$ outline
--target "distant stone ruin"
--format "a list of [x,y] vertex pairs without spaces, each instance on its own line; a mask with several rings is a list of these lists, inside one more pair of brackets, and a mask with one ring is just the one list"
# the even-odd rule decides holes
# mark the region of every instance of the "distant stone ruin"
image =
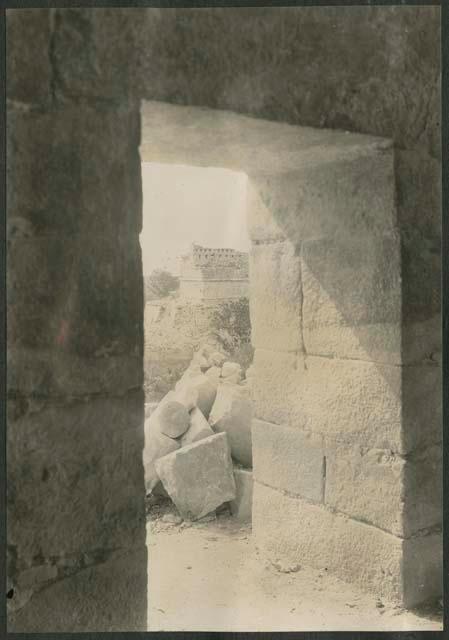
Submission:
[[[147,399],[158,400],[168,391],[187,366],[199,345],[206,342],[216,343],[217,333],[216,319],[217,311],[224,310],[228,303],[249,305],[249,254],[228,248],[209,248],[193,244],[187,254],[180,257],[180,286],[177,291],[164,298],[148,301],[145,307],[145,386],[147,393]],[[217,348],[223,348],[223,344],[216,344]],[[234,332],[239,333],[238,323]]]
[[210,248],[192,244],[190,252],[180,257],[180,287],[179,294],[181,298],[193,300],[215,300],[248,297],[249,278],[248,261],[248,253],[240,252],[230,248]]

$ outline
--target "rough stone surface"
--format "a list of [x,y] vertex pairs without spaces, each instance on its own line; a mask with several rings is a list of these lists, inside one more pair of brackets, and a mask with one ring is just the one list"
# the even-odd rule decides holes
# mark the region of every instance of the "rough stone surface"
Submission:
[[303,349],[301,326],[302,289],[301,282],[301,262],[299,254],[291,242],[276,242],[265,245],[261,244],[253,244],[250,256],[250,295],[251,339],[253,346],[263,348],[269,344],[272,350],[290,351]]
[[145,448],[143,453],[143,457],[145,480],[145,485],[146,493],[150,493],[159,482],[159,477],[156,470],[155,465],[156,460],[176,450],[180,447],[179,441],[169,437],[160,432],[156,423],[150,423],[149,419],[145,424],[145,430],[146,434],[145,441]]
[[259,482],[287,492],[301,496],[313,502],[323,502],[324,496],[325,453],[322,437],[314,434],[306,433],[297,428],[286,427],[254,419],[252,423],[252,434],[254,478]]
[[[440,258],[440,7],[355,7],[331,7],[145,10],[89,9],[8,12],[7,92],[10,99],[8,118],[8,216],[14,234],[56,236],[73,268],[55,269],[47,281],[21,277],[8,292],[12,343],[8,372],[13,421],[8,427],[8,461],[12,445],[14,463],[7,466],[13,506],[8,518],[20,562],[34,534],[45,549],[63,544],[76,550],[89,548],[92,538],[108,549],[124,532],[119,523],[137,527],[136,511],[111,522],[109,508],[117,495],[138,496],[143,474],[140,462],[143,414],[136,425],[131,453],[121,440],[133,421],[121,418],[120,426],[106,408],[95,412],[90,398],[82,411],[65,405],[87,393],[120,395],[141,385],[141,272],[116,263],[117,255],[140,257],[137,238],[141,223],[139,136],[139,113],[119,104],[144,95],[150,99],[239,111],[256,117],[324,128],[364,132],[394,140],[397,219],[401,234],[403,353],[412,348],[432,361],[440,348],[433,332],[441,307]],[[288,239],[297,244],[310,236],[362,230],[376,234],[391,226],[392,152],[373,141],[372,155],[361,156],[350,134],[330,133],[323,149],[323,131],[303,130],[299,139],[285,123],[276,133],[268,120],[257,123],[258,152],[240,142],[252,124],[227,115],[203,112],[210,125],[201,136],[191,127],[206,165],[253,166],[249,182],[256,186],[258,206],[250,211],[250,228],[254,241]],[[339,362],[323,369],[325,410],[336,410],[336,433],[343,439],[358,438],[369,446],[390,448],[393,441],[403,453],[441,440],[440,369],[434,366],[404,367],[399,394],[383,368],[372,376],[373,392],[383,399],[379,408],[368,400],[369,376],[363,365],[349,364],[339,390],[334,382]],[[145,629],[145,624],[135,624],[134,613],[144,616],[143,575],[124,580],[121,567],[102,582],[93,569],[58,583],[45,604],[35,596],[21,612],[22,630],[67,630],[67,611],[77,611],[79,630]],[[424,597],[441,564],[438,535],[407,540],[403,561],[408,603]],[[385,558],[387,545],[376,546],[368,536],[368,543],[353,545],[345,560],[368,585],[373,577],[357,566],[367,556]],[[70,350],[61,355],[60,346],[46,348],[38,341],[65,335],[63,309],[75,320]],[[180,162],[179,149],[164,143],[163,131],[149,140],[156,155],[165,148],[166,158]],[[333,431],[318,408],[319,394],[313,391],[314,405],[305,412],[312,425],[323,423],[326,432]],[[170,127],[190,162],[193,138]],[[402,404],[400,436],[388,383]],[[113,258],[100,260],[98,247],[104,234],[115,239],[105,249]],[[296,398],[284,423],[301,423]],[[346,164],[335,165],[339,144],[346,144]],[[13,252],[25,262],[31,245],[17,245]],[[121,587],[111,593],[110,609],[102,599],[112,581]],[[132,335],[124,353],[135,352],[128,361],[114,353]],[[45,246],[41,258],[29,258],[45,276]],[[79,477],[88,458],[97,474]],[[39,418],[23,406],[45,403]],[[291,522],[283,513],[276,525],[276,534]],[[123,276],[106,283],[114,264]],[[295,373],[285,386],[298,395]],[[123,235],[134,236],[134,244],[120,245]],[[297,166],[299,146],[308,166]],[[197,112],[185,115],[187,124],[196,123]],[[105,459],[91,460],[97,451],[106,451]],[[65,511],[75,493],[74,514]],[[348,410],[336,405],[339,392]],[[47,299],[60,291],[60,304]],[[422,575],[423,594],[414,588]],[[79,532],[78,521],[87,522],[86,531]],[[88,574],[89,590],[79,586]],[[146,572],[145,561],[139,558],[139,571]],[[48,394],[60,405],[48,406]],[[282,415],[282,408],[274,402],[274,413]],[[280,158],[279,145],[290,150]],[[337,192],[325,189],[331,179]],[[259,410],[263,403],[257,383]],[[368,413],[374,418],[368,432]],[[106,517],[99,508],[106,501]],[[153,132],[162,122],[153,120]]]
[[226,434],[217,434],[182,448],[156,461],[156,470],[166,490],[177,507],[180,513],[185,519],[196,520],[207,514],[222,504],[235,498],[235,484],[229,447]]
[[218,382],[221,376],[221,368],[217,366],[211,366],[205,373],[206,376],[212,378],[214,382]]
[[334,446],[326,444],[326,504],[358,520],[373,524],[398,536],[407,538],[420,531],[440,525],[442,521],[442,495],[441,446],[435,446],[423,453],[405,458],[386,450],[372,449],[367,450],[361,446]]
[[189,427],[189,413],[183,404],[174,400],[166,400],[160,404],[154,415],[154,419],[157,420],[159,427],[161,433],[172,438],[177,438],[183,435]]
[[246,388],[235,384],[223,384],[218,387],[216,399],[209,417],[209,422],[212,428],[216,432],[224,432],[227,434],[232,456],[239,463],[247,467],[252,467],[252,449],[251,434],[252,406],[250,398]]
[[301,249],[301,264],[303,288],[303,330],[305,351],[310,354],[362,359],[390,364],[403,364],[401,336],[401,309],[402,305],[400,269],[400,239],[397,232],[389,232],[377,239],[367,235],[359,237],[353,235],[337,239],[335,237],[303,242]]
[[151,415],[155,410],[157,408],[158,404],[157,402],[151,402],[149,403],[145,403],[145,419],[149,418]]
[[[393,138],[400,149],[420,148],[436,158],[440,128],[439,105],[440,86],[438,70],[440,57],[439,36],[440,7],[392,6],[386,7],[338,6],[318,7],[211,9],[146,12],[135,19],[141,23],[142,65],[137,69],[143,92],[148,99],[165,100],[176,97],[179,103],[200,105],[246,113],[257,117],[311,126],[370,133]],[[207,51],[207,57],[187,55],[180,43],[191,41],[193,51]],[[368,108],[373,96],[377,96],[377,109]],[[315,82],[319,71],[321,77],[319,85]],[[167,73],[167,69],[177,70],[172,74]]]
[[188,429],[181,438],[180,441],[181,447],[188,445],[205,438],[214,435],[214,432],[205,418],[200,409],[194,408],[190,414],[190,425]]
[[[7,142],[8,165],[7,176],[8,217],[20,218],[32,233],[63,233],[68,250],[70,242],[83,242],[87,261],[85,267],[99,258],[97,250],[89,259],[89,243],[99,242],[100,238],[88,238],[91,233],[115,233],[115,244],[119,244],[121,233],[140,232],[142,221],[142,200],[140,159],[138,149],[140,138],[140,117],[137,107],[80,105],[76,104],[38,112],[9,108],[8,113]],[[76,232],[87,232],[87,237],[81,239],[69,237]],[[81,268],[73,270],[73,277],[81,278]]]
[[[116,631],[138,631],[145,632],[147,628],[147,549],[144,541],[140,547],[120,550],[106,555],[106,559],[100,563],[86,568],[64,579],[58,580],[34,595],[25,607],[8,616],[8,632],[17,633],[68,633],[73,632],[86,633]],[[135,606],[129,606],[130,598]]]
[[[441,591],[441,560],[442,556],[441,533],[404,540],[377,528],[328,511],[324,507],[311,504],[255,482],[253,498],[253,529],[256,545],[264,556],[286,569],[306,561],[311,566],[334,573],[346,580],[359,585],[362,590],[374,592],[382,600],[406,606],[412,606],[438,595]],[[408,565],[404,573],[404,562]]]
[[196,404],[206,418],[208,418],[216,396],[217,390],[217,383],[211,378],[206,376],[200,372],[196,373],[195,371],[187,370],[187,371],[176,385],[176,393],[185,390],[186,393],[197,393],[198,395]]
[[44,9],[27,10],[15,8],[7,11],[6,28],[6,46],[8,54],[6,58],[7,90],[7,98],[24,103],[47,104],[50,100],[51,67],[48,43],[50,38],[51,20],[49,11]]
[[428,446],[441,441],[441,396],[439,392],[441,377],[441,368],[435,364],[400,367],[356,360],[310,356],[256,349],[254,357],[255,376],[250,387],[256,417],[264,420],[331,436],[335,440],[351,443],[356,441],[369,448],[387,449],[403,454],[411,451],[420,446]]
[[230,501],[230,507],[231,513],[239,522],[251,522],[252,518],[252,505],[253,483],[253,474],[251,471],[244,469],[234,468],[234,476],[236,488],[236,496],[234,500]]
[[[9,400],[8,405],[7,455],[8,460],[7,533],[8,543],[15,551],[19,568],[29,566],[32,558],[41,555],[44,559],[63,554],[70,554],[93,548],[117,548],[140,542],[145,545],[145,532],[144,475],[142,461],[142,452],[144,444],[143,423],[143,393],[135,392],[120,398],[114,398],[67,401],[58,406],[44,398]],[[100,490],[105,485],[108,491]]]
[[240,379],[241,375],[241,367],[238,363],[230,362],[224,362],[221,369],[221,377],[226,380],[232,377],[232,378],[236,376]]

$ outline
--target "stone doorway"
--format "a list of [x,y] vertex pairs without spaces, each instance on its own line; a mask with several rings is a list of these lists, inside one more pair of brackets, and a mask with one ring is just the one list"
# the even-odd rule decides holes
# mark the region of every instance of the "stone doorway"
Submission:
[[[433,339],[431,329],[421,345],[406,343],[410,330],[402,325],[401,250],[395,205],[394,156],[390,141],[346,132],[309,129],[255,120],[231,113],[153,103],[145,103],[151,145],[140,147],[143,160],[225,167],[248,174],[247,219],[252,246],[250,257],[250,301],[254,363],[254,418],[252,428],[254,471],[252,531],[261,555],[288,573],[303,564],[325,571],[397,605],[412,607],[437,596],[440,591],[441,535],[439,530],[441,449],[432,445],[440,429],[437,414],[427,435],[419,427],[424,418],[418,397],[436,387],[440,368],[422,358]],[[411,558],[422,557],[421,569]],[[427,478],[419,487],[415,484],[418,477]],[[409,454],[420,448],[423,457]]]

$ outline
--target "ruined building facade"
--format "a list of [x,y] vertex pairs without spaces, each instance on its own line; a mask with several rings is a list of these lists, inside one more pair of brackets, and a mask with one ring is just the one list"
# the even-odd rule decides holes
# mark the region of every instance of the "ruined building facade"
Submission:
[[185,255],[180,257],[180,287],[179,294],[181,298],[193,300],[216,300],[242,298],[247,298],[249,293],[248,272],[248,254],[229,248],[209,248],[193,244],[189,252]]

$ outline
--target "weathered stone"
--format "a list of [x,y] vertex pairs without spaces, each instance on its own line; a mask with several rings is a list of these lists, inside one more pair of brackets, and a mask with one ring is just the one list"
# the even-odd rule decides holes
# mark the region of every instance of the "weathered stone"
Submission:
[[167,400],[160,404],[154,415],[154,419],[157,420],[158,426],[161,433],[172,438],[177,438],[183,435],[189,427],[189,413],[183,404],[174,400]]
[[[116,247],[121,241],[121,236],[135,232],[138,236],[142,222],[142,200],[140,159],[138,151],[140,114],[137,107],[88,106],[77,104],[36,112],[13,109],[8,110],[7,147],[8,162],[7,180],[8,214],[27,223],[32,233],[53,235],[62,234],[68,249],[72,243],[81,243],[80,250],[86,261],[85,268],[92,262],[97,264],[99,256],[96,245],[106,233],[114,236]],[[82,278],[82,265],[73,270],[73,277]],[[87,233],[83,238],[71,237],[75,233]],[[107,274],[98,270],[97,277],[106,278]],[[137,251],[128,254],[131,261]],[[125,287],[120,290],[123,295],[127,292]],[[90,237],[97,232],[100,237]]]
[[400,269],[400,238],[397,232],[387,232],[379,237],[347,235],[341,238],[324,238],[303,242],[301,249],[301,262],[303,289],[303,329],[305,349],[308,354],[354,358],[390,364],[402,364],[401,321],[402,299]]
[[236,498],[230,502],[230,507],[231,513],[239,522],[251,522],[252,516],[252,505],[253,483],[253,474],[251,471],[244,469],[234,468],[234,476],[236,487]]
[[221,367],[225,361],[226,360],[226,356],[220,352],[219,351],[215,351],[210,355],[209,360],[213,367]]
[[159,403],[157,402],[151,402],[149,403],[145,403],[145,419],[149,418],[153,412],[154,412],[157,407]]
[[[41,555],[44,559],[94,548],[118,548],[140,542],[145,543],[144,475],[142,460],[143,441],[143,392],[134,392],[119,398],[114,397],[68,401],[57,405],[45,398],[12,400],[8,401],[7,455],[8,459],[8,502],[7,506],[8,526],[8,544],[14,546],[19,559],[28,566],[34,556]],[[107,495],[102,490],[107,485]]]
[[[40,591],[35,593],[25,607],[8,616],[8,631],[15,633],[67,633],[74,632],[85,633],[115,631],[136,631],[145,632],[147,628],[147,549],[144,540],[140,546],[113,552],[102,563],[93,565],[64,579],[56,581]],[[132,608],[128,605],[131,601],[135,604]]]
[[206,371],[205,375],[208,377],[212,378],[214,382],[218,383],[220,379],[221,375],[221,368],[217,366],[212,366]]
[[182,448],[156,461],[156,470],[164,486],[183,518],[197,520],[222,504],[235,498],[235,484],[229,447],[226,434],[217,434]]
[[[253,185],[277,225],[293,244],[298,245],[305,240],[322,236],[345,236],[349,233],[364,233],[377,234],[393,228],[396,222],[394,195],[395,184],[394,179],[393,152],[389,141],[380,139],[362,140],[339,139],[335,136],[319,145],[309,148],[298,160],[294,169],[290,166],[288,171],[257,174],[257,170],[248,172]],[[273,239],[271,225],[269,225],[264,240],[278,240],[278,233]],[[254,218],[249,216],[249,234],[253,240],[252,227]],[[256,230],[262,229],[261,221],[256,221]]]
[[323,502],[324,496],[324,454],[325,454],[322,437],[318,435],[304,432],[297,428],[286,427],[254,419],[252,425],[252,442],[254,477],[258,481],[269,486],[295,494],[314,502]]
[[7,10],[6,19],[6,54],[7,98],[23,103],[32,103],[45,104],[50,102],[51,64],[48,44],[50,39],[51,15],[48,9],[36,9],[30,10],[15,8]]
[[214,432],[205,418],[200,409],[194,408],[190,415],[190,425],[188,429],[180,439],[181,448],[182,447],[207,437],[214,435]]
[[301,262],[299,254],[291,243],[286,241],[267,244],[253,244],[250,255],[250,303],[251,325],[251,341],[254,346],[263,348],[269,345],[272,350],[290,351],[302,350],[301,315],[302,296],[301,285]]
[[265,557],[277,563],[285,569],[305,562],[318,569],[326,569],[344,579],[357,585],[364,591],[372,592],[386,602],[391,602],[409,607],[441,594],[441,534],[435,534],[404,540],[377,528],[348,518],[344,515],[332,513],[321,506],[311,504],[255,482],[253,497],[253,533],[257,546]]
[[438,443],[441,439],[441,396],[438,392],[441,378],[441,368],[436,365],[427,365],[402,367],[355,360],[313,356],[256,349],[254,357],[255,376],[250,387],[256,417],[271,422],[327,435],[341,442],[359,442],[368,448],[386,449],[403,454],[418,447]]
[[[129,70],[136,67],[138,51],[135,44],[136,34],[136,24],[127,11],[122,9],[111,10],[99,8],[89,12],[79,8],[55,9],[54,22],[52,37],[52,59],[56,74],[55,88],[60,96],[71,99],[83,98],[100,102],[117,101],[125,101],[131,99],[132,75]],[[127,60],[127,64],[123,64],[123,60]]]
[[228,437],[231,450],[232,456],[236,461],[247,467],[252,467],[251,425],[252,415],[252,406],[250,398],[246,388],[235,384],[223,384],[218,387],[216,398],[209,417],[209,422],[215,432],[225,432]]
[[155,465],[156,460],[176,450],[180,447],[179,441],[173,438],[167,436],[160,432],[158,423],[150,420],[145,421],[145,446],[143,454],[143,458],[145,479],[145,488],[148,495],[157,485],[159,481],[159,477],[156,470]]
[[418,532],[442,524],[442,495],[441,446],[436,446],[421,454],[405,458],[386,450],[372,449],[367,450],[360,446],[340,446],[327,443],[325,451],[326,455],[326,504],[350,516],[381,528],[401,537],[408,538]]
[[208,417],[216,396],[217,390],[217,383],[211,378],[206,376],[200,372],[199,374],[188,370],[177,383],[175,388],[176,392],[180,392],[184,390],[189,393],[197,392],[198,396],[196,405],[207,419]]
[[17,583],[20,588],[34,587],[38,585],[55,579],[58,574],[57,566],[48,564],[46,565],[41,565],[32,567],[23,571],[19,574]]
[[221,376],[223,379],[227,379],[230,377],[237,376],[241,377],[241,367],[238,363],[230,362],[224,362],[221,369]]

